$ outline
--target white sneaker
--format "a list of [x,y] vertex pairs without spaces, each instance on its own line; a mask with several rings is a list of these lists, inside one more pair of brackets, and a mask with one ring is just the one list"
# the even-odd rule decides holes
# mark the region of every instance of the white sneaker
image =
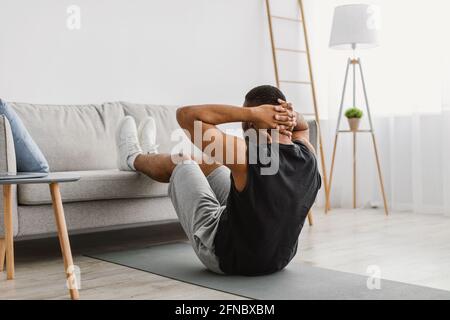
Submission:
[[134,119],[130,116],[125,116],[123,120],[120,123],[116,133],[116,142],[118,155],[117,156],[118,168],[123,171],[135,171],[134,162],[137,156],[142,153],[138,138],[136,124]]
[[154,154],[158,153],[158,146],[156,143],[156,138],[157,130],[155,121],[153,117],[148,117],[143,120],[139,126],[138,133],[139,139],[142,149],[145,154]]

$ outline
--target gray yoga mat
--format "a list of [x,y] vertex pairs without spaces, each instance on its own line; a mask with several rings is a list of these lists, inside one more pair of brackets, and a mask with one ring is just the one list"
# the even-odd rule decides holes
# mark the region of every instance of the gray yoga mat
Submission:
[[441,290],[398,282],[386,280],[381,280],[381,290],[369,290],[366,285],[367,277],[359,275],[331,270],[300,263],[292,263],[284,270],[275,274],[259,277],[248,277],[217,275],[205,269],[196,256],[190,245],[186,243],[172,243],[135,250],[130,250],[87,255],[98,259],[140,270],[188,283],[254,299],[309,300],[313,299],[330,300],[352,299],[363,300],[372,299],[376,300],[383,299],[392,300],[403,299],[407,300],[416,299],[450,299],[450,291]]

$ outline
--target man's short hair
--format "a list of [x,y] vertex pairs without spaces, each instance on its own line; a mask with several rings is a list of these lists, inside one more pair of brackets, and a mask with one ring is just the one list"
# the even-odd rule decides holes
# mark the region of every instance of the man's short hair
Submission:
[[262,85],[264,86],[259,86],[249,91],[245,97],[244,107],[254,107],[267,104],[274,105],[279,105],[278,99],[286,101],[285,95],[277,88],[273,86],[269,85]]
[[[277,88],[273,86],[269,85],[263,85],[252,89],[246,94],[245,98],[244,107],[255,107],[268,104],[271,105],[279,105],[278,99],[286,101],[285,95]],[[242,124],[243,131],[245,132],[252,127],[252,123],[244,122]]]

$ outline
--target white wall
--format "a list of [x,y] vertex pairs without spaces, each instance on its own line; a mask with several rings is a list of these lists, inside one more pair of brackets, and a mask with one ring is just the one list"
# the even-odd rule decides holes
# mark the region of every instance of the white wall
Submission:
[[[0,95],[3,99],[39,103],[92,103],[115,100],[168,104],[181,104],[211,102],[241,103],[245,92],[255,85],[274,82],[270,46],[264,0],[8,0],[0,0]],[[450,6],[447,0],[429,0],[426,6],[420,0],[362,0],[382,6],[383,26],[381,47],[373,50],[359,52],[364,59],[372,107],[375,113],[400,113],[415,110],[436,111],[440,108],[442,96],[440,79],[442,48],[448,46],[446,38],[448,24],[441,23]],[[328,49],[329,34],[334,7],[354,0],[305,0],[321,114],[324,118],[336,116],[340,95],[347,53]],[[305,59],[291,54],[280,54],[279,61],[282,78],[293,80],[306,78]],[[279,22],[275,26],[278,46],[302,48],[301,30],[293,28],[291,24]],[[283,88],[301,111],[311,111],[311,99],[307,91],[288,85]],[[271,0],[274,14],[297,16],[296,0]],[[68,5],[78,5],[81,9],[81,30],[71,31],[66,26]]]
[[[7,100],[24,101],[36,103],[94,103],[112,100],[169,104],[181,104],[211,102],[242,103],[244,93],[253,86],[274,81],[264,1],[259,0],[46,0],[0,0],[0,96]],[[66,28],[67,10],[68,5],[78,5],[81,9],[81,29],[76,31]]]

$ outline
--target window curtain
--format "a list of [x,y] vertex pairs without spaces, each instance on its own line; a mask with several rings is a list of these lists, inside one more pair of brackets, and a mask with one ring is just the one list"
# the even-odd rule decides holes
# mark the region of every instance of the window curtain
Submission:
[[[433,213],[450,215],[450,110],[443,110],[434,114],[420,114],[389,116],[376,116],[374,123],[386,194],[391,211],[408,211],[418,213]],[[360,134],[357,139],[357,208],[382,208],[383,204],[372,142],[370,134]],[[353,195],[352,174],[352,135],[340,135],[333,179],[331,190],[331,203],[333,208],[351,208]],[[334,121],[330,120],[322,122],[324,136],[327,142],[333,141],[335,126]],[[325,153],[331,157],[331,146],[327,145]],[[324,205],[324,195],[319,197],[319,205]]]

